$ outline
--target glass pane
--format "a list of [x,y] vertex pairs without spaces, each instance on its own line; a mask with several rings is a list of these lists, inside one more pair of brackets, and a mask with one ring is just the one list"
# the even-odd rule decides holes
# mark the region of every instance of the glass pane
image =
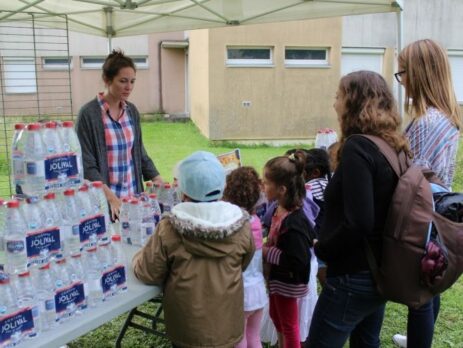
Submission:
[[285,52],[285,59],[290,60],[326,60],[326,50],[322,49],[286,49]]
[[228,48],[227,53],[228,51],[228,59],[270,59],[270,49],[266,48],[258,49],[242,49]]
[[86,64],[103,64],[104,62],[104,58],[83,58],[83,63]]
[[70,61],[70,58],[45,58],[44,61],[45,64],[50,65],[68,65]]

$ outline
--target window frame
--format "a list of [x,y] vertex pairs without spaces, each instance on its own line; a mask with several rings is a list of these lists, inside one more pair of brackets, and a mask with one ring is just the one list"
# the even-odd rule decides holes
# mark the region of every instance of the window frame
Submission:
[[[46,57],[42,57],[42,68],[45,70],[64,70],[62,71],[72,70],[73,64],[73,60],[71,56],[62,57],[54,56],[44,56]],[[54,63],[56,64],[51,63],[47,63],[47,60],[52,60],[55,59],[67,59],[69,63]]]
[[385,58],[386,48],[382,47],[341,47],[341,53],[340,70],[342,75],[343,69],[343,54],[360,55],[366,55],[375,56],[380,58],[380,65],[381,71],[377,72],[383,76],[384,72],[384,64]]
[[[6,94],[36,94],[38,90],[37,87],[37,71],[36,62],[34,57],[2,57],[3,69],[3,82]],[[29,78],[30,81],[33,81],[33,85],[20,85],[10,84],[9,81],[17,81],[18,77],[14,78],[8,77],[7,74],[16,73],[32,73],[33,77]],[[33,71],[9,71],[7,67],[9,65],[22,65],[17,63],[21,61],[26,61],[30,62],[30,66],[33,67]],[[9,60],[11,62],[17,62],[14,64],[8,64]]]
[[[284,66],[287,68],[331,68],[330,59],[330,47],[318,47],[296,46],[284,46]],[[286,59],[286,50],[317,51],[325,51],[325,59]]]
[[[225,62],[227,67],[274,67],[274,63],[273,60],[274,56],[273,52],[274,48],[273,46],[235,46],[231,45],[226,47],[226,51],[225,53],[226,57]],[[232,59],[228,58],[229,49],[244,49],[248,50],[257,49],[261,50],[264,49],[269,50],[269,59]]]

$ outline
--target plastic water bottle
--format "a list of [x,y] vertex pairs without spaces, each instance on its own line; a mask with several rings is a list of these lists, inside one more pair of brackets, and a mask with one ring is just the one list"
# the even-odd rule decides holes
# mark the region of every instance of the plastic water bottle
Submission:
[[39,268],[36,277],[36,292],[37,298],[39,305],[40,311],[40,315],[42,319],[42,327],[43,331],[49,330],[56,325],[55,298],[54,300],[55,291],[55,283],[53,278],[53,274],[50,269],[50,263],[51,262],[47,261]]
[[10,277],[6,272],[0,271],[0,319],[5,316],[9,314],[13,313],[18,309],[17,304],[16,296],[14,290],[10,281]]
[[11,149],[11,164],[12,172],[13,186],[17,194],[21,194],[23,193],[22,189],[25,181],[24,160],[25,152],[24,154],[25,140],[25,124],[19,123],[14,125],[14,131]]
[[85,300],[82,304],[78,306],[76,314],[80,314],[81,311],[87,308],[89,290],[88,289],[88,284],[86,280],[85,269],[84,264],[81,253],[77,253],[72,255],[70,259],[68,259],[68,272],[70,279],[71,283],[82,282],[84,288]]
[[57,128],[57,123],[53,121],[45,122],[45,127],[42,132],[43,140],[45,144],[46,152],[47,155],[57,155],[63,152],[62,142],[59,135]]
[[94,213],[94,207],[92,203],[91,198],[89,194],[89,189],[87,185],[83,185],[78,189],[76,197],[78,204],[80,213],[80,217],[81,219],[92,216]]
[[91,189],[90,191],[93,203],[95,206],[95,213],[103,214],[105,223],[105,228],[106,232],[105,235],[108,235],[111,223],[109,212],[109,208],[106,197],[103,190],[103,183],[100,181],[96,181],[91,183]]
[[33,286],[30,273],[31,272],[27,271],[19,274],[16,280],[16,287],[18,306],[22,308],[28,307],[32,309],[32,314],[33,318],[34,326],[33,330],[29,333],[29,337],[35,337],[40,333],[41,329],[41,322],[39,305],[37,301],[35,288]]
[[131,244],[141,246],[141,223],[142,219],[141,212],[141,206],[137,198],[133,198],[130,200],[129,213],[129,237]]
[[15,200],[7,201],[7,206],[5,230],[5,246],[7,257],[7,269],[10,274],[16,274],[21,273],[27,270],[27,264],[26,241],[25,239],[26,235],[27,226],[23,215],[19,208],[19,201]]
[[158,199],[162,212],[170,212],[174,204],[174,199],[171,185],[167,182],[165,182],[163,188],[160,189],[160,193],[158,195]]
[[180,203],[181,203],[181,192],[179,191],[179,187],[177,182],[175,182],[173,183],[172,192],[172,206],[174,206]]
[[151,181],[149,181],[145,183],[145,193],[150,194],[154,192],[153,182]]
[[39,204],[44,212],[46,217],[45,224],[46,227],[59,226],[61,225],[61,213],[56,200],[56,193],[51,192],[42,197],[44,198]]
[[74,123],[71,121],[64,121],[61,128],[59,130],[61,138],[63,145],[63,151],[75,154],[77,163],[78,173],[77,177],[67,184],[71,186],[78,186],[83,184],[83,171],[82,156],[82,152],[79,140],[77,135],[74,129]]
[[23,193],[30,195],[40,195],[44,193],[46,189],[45,170],[45,162],[44,162],[46,153],[45,146],[43,142],[40,130],[40,124],[36,123],[32,123],[27,126],[25,144],[24,150],[25,154],[25,182],[23,188]]
[[112,241],[111,246],[111,251],[113,262],[113,264],[118,265],[122,265],[127,268],[127,258],[124,252],[121,239],[121,235],[116,234],[111,237]]
[[102,270],[99,258],[98,258],[96,246],[90,246],[86,248],[85,266],[86,272],[86,281],[88,285],[88,303],[90,307],[95,307],[102,301],[103,295],[101,283]]
[[121,200],[121,205],[119,217],[121,235],[125,243],[131,244],[130,235],[130,225],[129,218],[130,198],[128,197],[122,197]]
[[55,283],[54,281],[55,289],[57,289],[58,290],[67,286],[71,284],[71,281],[70,276],[68,273],[66,258],[61,254],[57,254],[55,259],[55,263],[53,269],[54,277]]
[[30,196],[27,200],[27,205],[24,206],[24,208],[28,230],[29,231],[39,230],[45,227],[46,223],[46,216],[44,212],[39,204],[39,196]]
[[113,259],[111,251],[110,241],[108,237],[104,237],[98,241],[98,245],[97,254],[100,260],[101,267],[103,272],[109,269],[113,266]]
[[156,226],[154,216],[152,212],[152,208],[151,203],[148,198],[147,199],[141,202],[142,207],[141,211],[142,215],[141,229],[141,239],[140,241],[141,245],[144,245],[150,236],[154,233],[155,227]]
[[153,216],[155,224],[155,228],[156,227],[160,220],[161,216],[161,209],[159,203],[157,199],[157,195],[155,194],[150,194],[149,197],[148,195],[151,206],[151,212]]
[[71,254],[80,252],[80,241],[79,224],[80,226],[79,208],[77,202],[75,198],[75,191],[72,189],[68,189],[63,192],[64,196],[64,203],[62,211],[62,227],[61,229],[62,233],[61,237],[64,242],[64,248],[66,256]]

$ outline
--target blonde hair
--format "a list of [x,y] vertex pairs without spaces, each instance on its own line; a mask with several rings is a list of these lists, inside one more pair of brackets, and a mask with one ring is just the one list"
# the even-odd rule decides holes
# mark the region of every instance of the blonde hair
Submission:
[[341,78],[339,85],[340,98],[344,104],[344,111],[340,118],[341,122],[340,126],[342,132],[337,156],[339,161],[343,145],[349,136],[356,134],[374,135],[383,139],[389,144],[398,152],[403,151],[410,156],[408,143],[404,135],[400,130],[401,120],[394,97],[386,82],[382,76],[372,71],[356,71]]
[[[426,112],[426,108],[431,106],[436,108],[447,115],[452,124],[460,130],[462,125],[459,106],[457,102],[452,82],[450,65],[445,51],[439,44],[432,40],[428,39],[412,42],[400,52],[398,59],[399,65],[406,71],[406,107],[407,111],[414,119],[423,116]],[[411,106],[409,99],[412,99]]]

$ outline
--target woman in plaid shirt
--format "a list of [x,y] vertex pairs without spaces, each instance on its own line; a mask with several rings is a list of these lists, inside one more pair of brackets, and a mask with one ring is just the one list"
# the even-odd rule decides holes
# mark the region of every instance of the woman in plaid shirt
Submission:
[[106,91],[97,94],[95,98],[83,106],[79,113],[76,128],[82,150],[84,173],[84,178],[93,181],[102,181],[104,185],[104,191],[111,208],[111,215],[113,219],[118,217],[121,203],[120,197],[132,195],[143,191],[143,181],[151,180],[161,185],[162,179],[153,162],[147,154],[143,145],[140,123],[140,115],[134,104],[127,101],[133,89],[136,77],[136,68],[132,59],[124,55],[121,51],[114,50],[107,57],[103,65],[102,77],[106,87]]

